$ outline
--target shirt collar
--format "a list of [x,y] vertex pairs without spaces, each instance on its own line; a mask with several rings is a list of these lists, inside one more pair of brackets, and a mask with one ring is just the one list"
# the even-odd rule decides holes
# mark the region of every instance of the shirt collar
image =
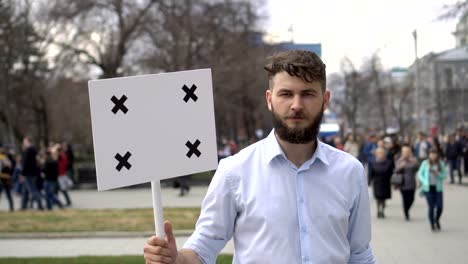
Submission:
[[329,161],[327,156],[326,153],[326,148],[327,148],[326,144],[322,142],[317,138],[317,147],[311,159],[313,161],[316,159],[318,159],[326,165],[329,165]]
[[[267,164],[271,162],[275,158],[278,156],[283,156],[284,159],[287,160],[285,154],[276,138],[274,129],[273,128],[265,140],[265,145],[264,162]],[[306,161],[306,163],[310,162],[311,165],[317,158],[325,164],[329,166],[329,162],[325,152],[326,145],[317,138],[317,147],[312,157],[309,161]]]
[[275,133],[273,128],[272,130],[269,134],[265,140],[264,147],[265,145],[264,154],[264,162],[267,164],[271,162],[274,158],[281,155],[282,156],[286,159],[286,157],[283,151],[276,138]]

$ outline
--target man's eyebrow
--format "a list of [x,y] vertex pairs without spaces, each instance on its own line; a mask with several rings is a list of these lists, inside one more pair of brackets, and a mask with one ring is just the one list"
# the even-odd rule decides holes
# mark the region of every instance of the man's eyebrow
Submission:
[[291,89],[283,87],[281,88],[280,88],[276,91],[281,92],[290,92],[291,90]]
[[306,87],[301,91],[312,91],[316,92],[318,90],[311,87]]

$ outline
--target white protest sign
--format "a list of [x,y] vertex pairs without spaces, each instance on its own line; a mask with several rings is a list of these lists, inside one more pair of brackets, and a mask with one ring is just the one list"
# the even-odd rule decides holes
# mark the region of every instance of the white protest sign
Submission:
[[98,190],[105,190],[211,170],[217,168],[217,152],[211,74],[211,69],[187,71],[89,81],[89,90],[94,148],[95,156]]

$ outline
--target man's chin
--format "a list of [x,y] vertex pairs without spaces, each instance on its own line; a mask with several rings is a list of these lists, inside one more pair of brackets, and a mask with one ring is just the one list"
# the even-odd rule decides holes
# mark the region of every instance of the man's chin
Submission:
[[292,123],[287,123],[287,126],[285,126],[289,129],[287,130],[298,131],[308,128],[309,125],[303,122],[290,122]]

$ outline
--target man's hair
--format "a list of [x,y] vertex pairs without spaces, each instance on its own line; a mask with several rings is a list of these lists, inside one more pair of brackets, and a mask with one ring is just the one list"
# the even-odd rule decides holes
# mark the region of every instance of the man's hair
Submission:
[[268,76],[270,80],[279,72],[286,71],[289,75],[298,77],[305,82],[311,83],[317,81],[321,83],[322,92],[325,92],[326,88],[326,65],[322,61],[318,55],[313,52],[304,50],[290,50],[277,53],[268,58],[269,63],[263,67],[268,72]]

